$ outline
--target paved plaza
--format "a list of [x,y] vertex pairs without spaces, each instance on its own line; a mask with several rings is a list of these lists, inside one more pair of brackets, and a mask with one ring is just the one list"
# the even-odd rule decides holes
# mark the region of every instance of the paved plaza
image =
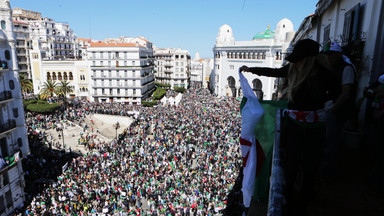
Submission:
[[[62,136],[64,135],[64,141],[65,147],[68,151],[71,147],[71,151],[80,152],[83,154],[87,153],[87,151],[83,145],[78,145],[81,134],[89,134],[90,136],[95,135],[97,140],[101,142],[104,141],[110,142],[112,140],[116,137],[116,130],[114,125],[118,122],[120,126],[117,130],[117,134],[121,133],[133,122],[132,118],[124,116],[109,115],[101,114],[94,114],[92,115],[88,115],[85,120],[86,123],[83,125],[78,125],[72,122],[64,122],[64,128],[63,132],[52,129],[53,128],[44,131],[47,133],[48,140],[55,144],[58,141],[61,150],[63,147],[63,140]],[[60,149],[54,144],[51,148],[56,149]]]

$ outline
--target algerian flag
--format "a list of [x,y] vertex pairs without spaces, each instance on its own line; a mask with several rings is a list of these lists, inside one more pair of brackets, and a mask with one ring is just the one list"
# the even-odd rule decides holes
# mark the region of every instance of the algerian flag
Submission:
[[242,126],[240,139],[241,151],[243,159],[243,179],[242,184],[243,200],[244,206],[248,208],[254,191],[254,185],[255,181],[257,160],[256,145],[257,140],[256,139],[255,132],[256,126],[263,115],[264,111],[251,87],[250,86],[247,80],[242,73],[239,72],[241,88],[243,92],[243,97],[240,108],[242,119]]

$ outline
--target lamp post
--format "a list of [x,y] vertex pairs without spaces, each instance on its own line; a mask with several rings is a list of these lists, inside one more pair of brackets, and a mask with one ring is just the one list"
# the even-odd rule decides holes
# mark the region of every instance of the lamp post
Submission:
[[119,127],[120,129],[120,125],[118,121],[112,126],[115,128],[116,132],[116,140],[117,138],[117,131]]

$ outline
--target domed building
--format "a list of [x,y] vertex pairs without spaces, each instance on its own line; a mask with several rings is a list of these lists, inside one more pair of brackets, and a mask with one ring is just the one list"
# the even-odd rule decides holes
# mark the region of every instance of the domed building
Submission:
[[[277,68],[281,67],[288,47],[295,33],[293,29],[293,24],[289,19],[284,18],[277,23],[275,30],[270,29],[270,25],[263,31],[256,33],[250,41],[235,41],[233,34],[232,28],[226,24],[220,27],[217,36],[215,45],[213,49],[214,55],[214,67],[211,87],[217,95],[222,96],[237,97],[241,96],[241,92],[238,73],[238,69],[245,64],[249,67],[264,67]],[[254,75],[246,72],[245,75],[259,99],[263,99],[270,100],[278,95],[274,94],[277,92],[276,78],[267,77]]]

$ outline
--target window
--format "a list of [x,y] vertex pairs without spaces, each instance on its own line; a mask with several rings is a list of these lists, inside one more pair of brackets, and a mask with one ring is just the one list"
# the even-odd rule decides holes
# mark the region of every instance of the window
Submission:
[[18,113],[18,108],[13,108],[13,114],[15,118],[18,118],[19,114]]
[[6,28],[6,23],[3,19],[1,22],[1,27],[4,31]]
[[132,77],[136,77],[136,74],[134,69],[132,72]]
[[350,41],[357,40],[360,35],[359,21],[360,15],[360,3],[358,4],[347,12],[345,14],[344,23],[343,36],[342,40],[347,44],[342,44],[342,46],[348,44]]
[[0,196],[0,214],[3,214],[5,212],[4,197],[2,196]]
[[180,62],[180,66],[184,66],[184,62]]
[[[73,80],[73,76],[72,72],[69,72],[69,80]],[[85,78],[83,74],[82,77],[83,75],[83,80],[85,80]]]
[[230,65],[230,69],[234,69],[234,65]]
[[136,89],[133,89],[133,95],[136,95]]
[[6,138],[2,138],[0,141],[0,145],[1,155],[2,158],[9,156],[8,150],[8,146]]
[[103,61],[100,61],[100,66],[103,66]]
[[133,86],[136,86],[136,80],[133,80]]
[[10,55],[10,51],[9,50],[5,50],[5,57],[8,61],[9,60],[11,59]]
[[67,72],[62,73],[65,75],[63,75],[64,79],[64,80],[68,80]]
[[175,66],[179,66],[179,62],[176,62]]
[[9,86],[11,90],[14,90],[15,88],[15,84],[13,80],[9,80]]
[[135,66],[135,61],[132,61],[132,66]]
[[323,49],[325,48],[327,44],[330,40],[330,28],[331,24],[329,24],[324,28],[323,41]]
[[100,52],[100,58],[102,59],[104,55],[103,56],[103,52]]
[[6,205],[8,208],[12,206],[13,205],[13,201],[11,192],[10,190],[5,193]]

